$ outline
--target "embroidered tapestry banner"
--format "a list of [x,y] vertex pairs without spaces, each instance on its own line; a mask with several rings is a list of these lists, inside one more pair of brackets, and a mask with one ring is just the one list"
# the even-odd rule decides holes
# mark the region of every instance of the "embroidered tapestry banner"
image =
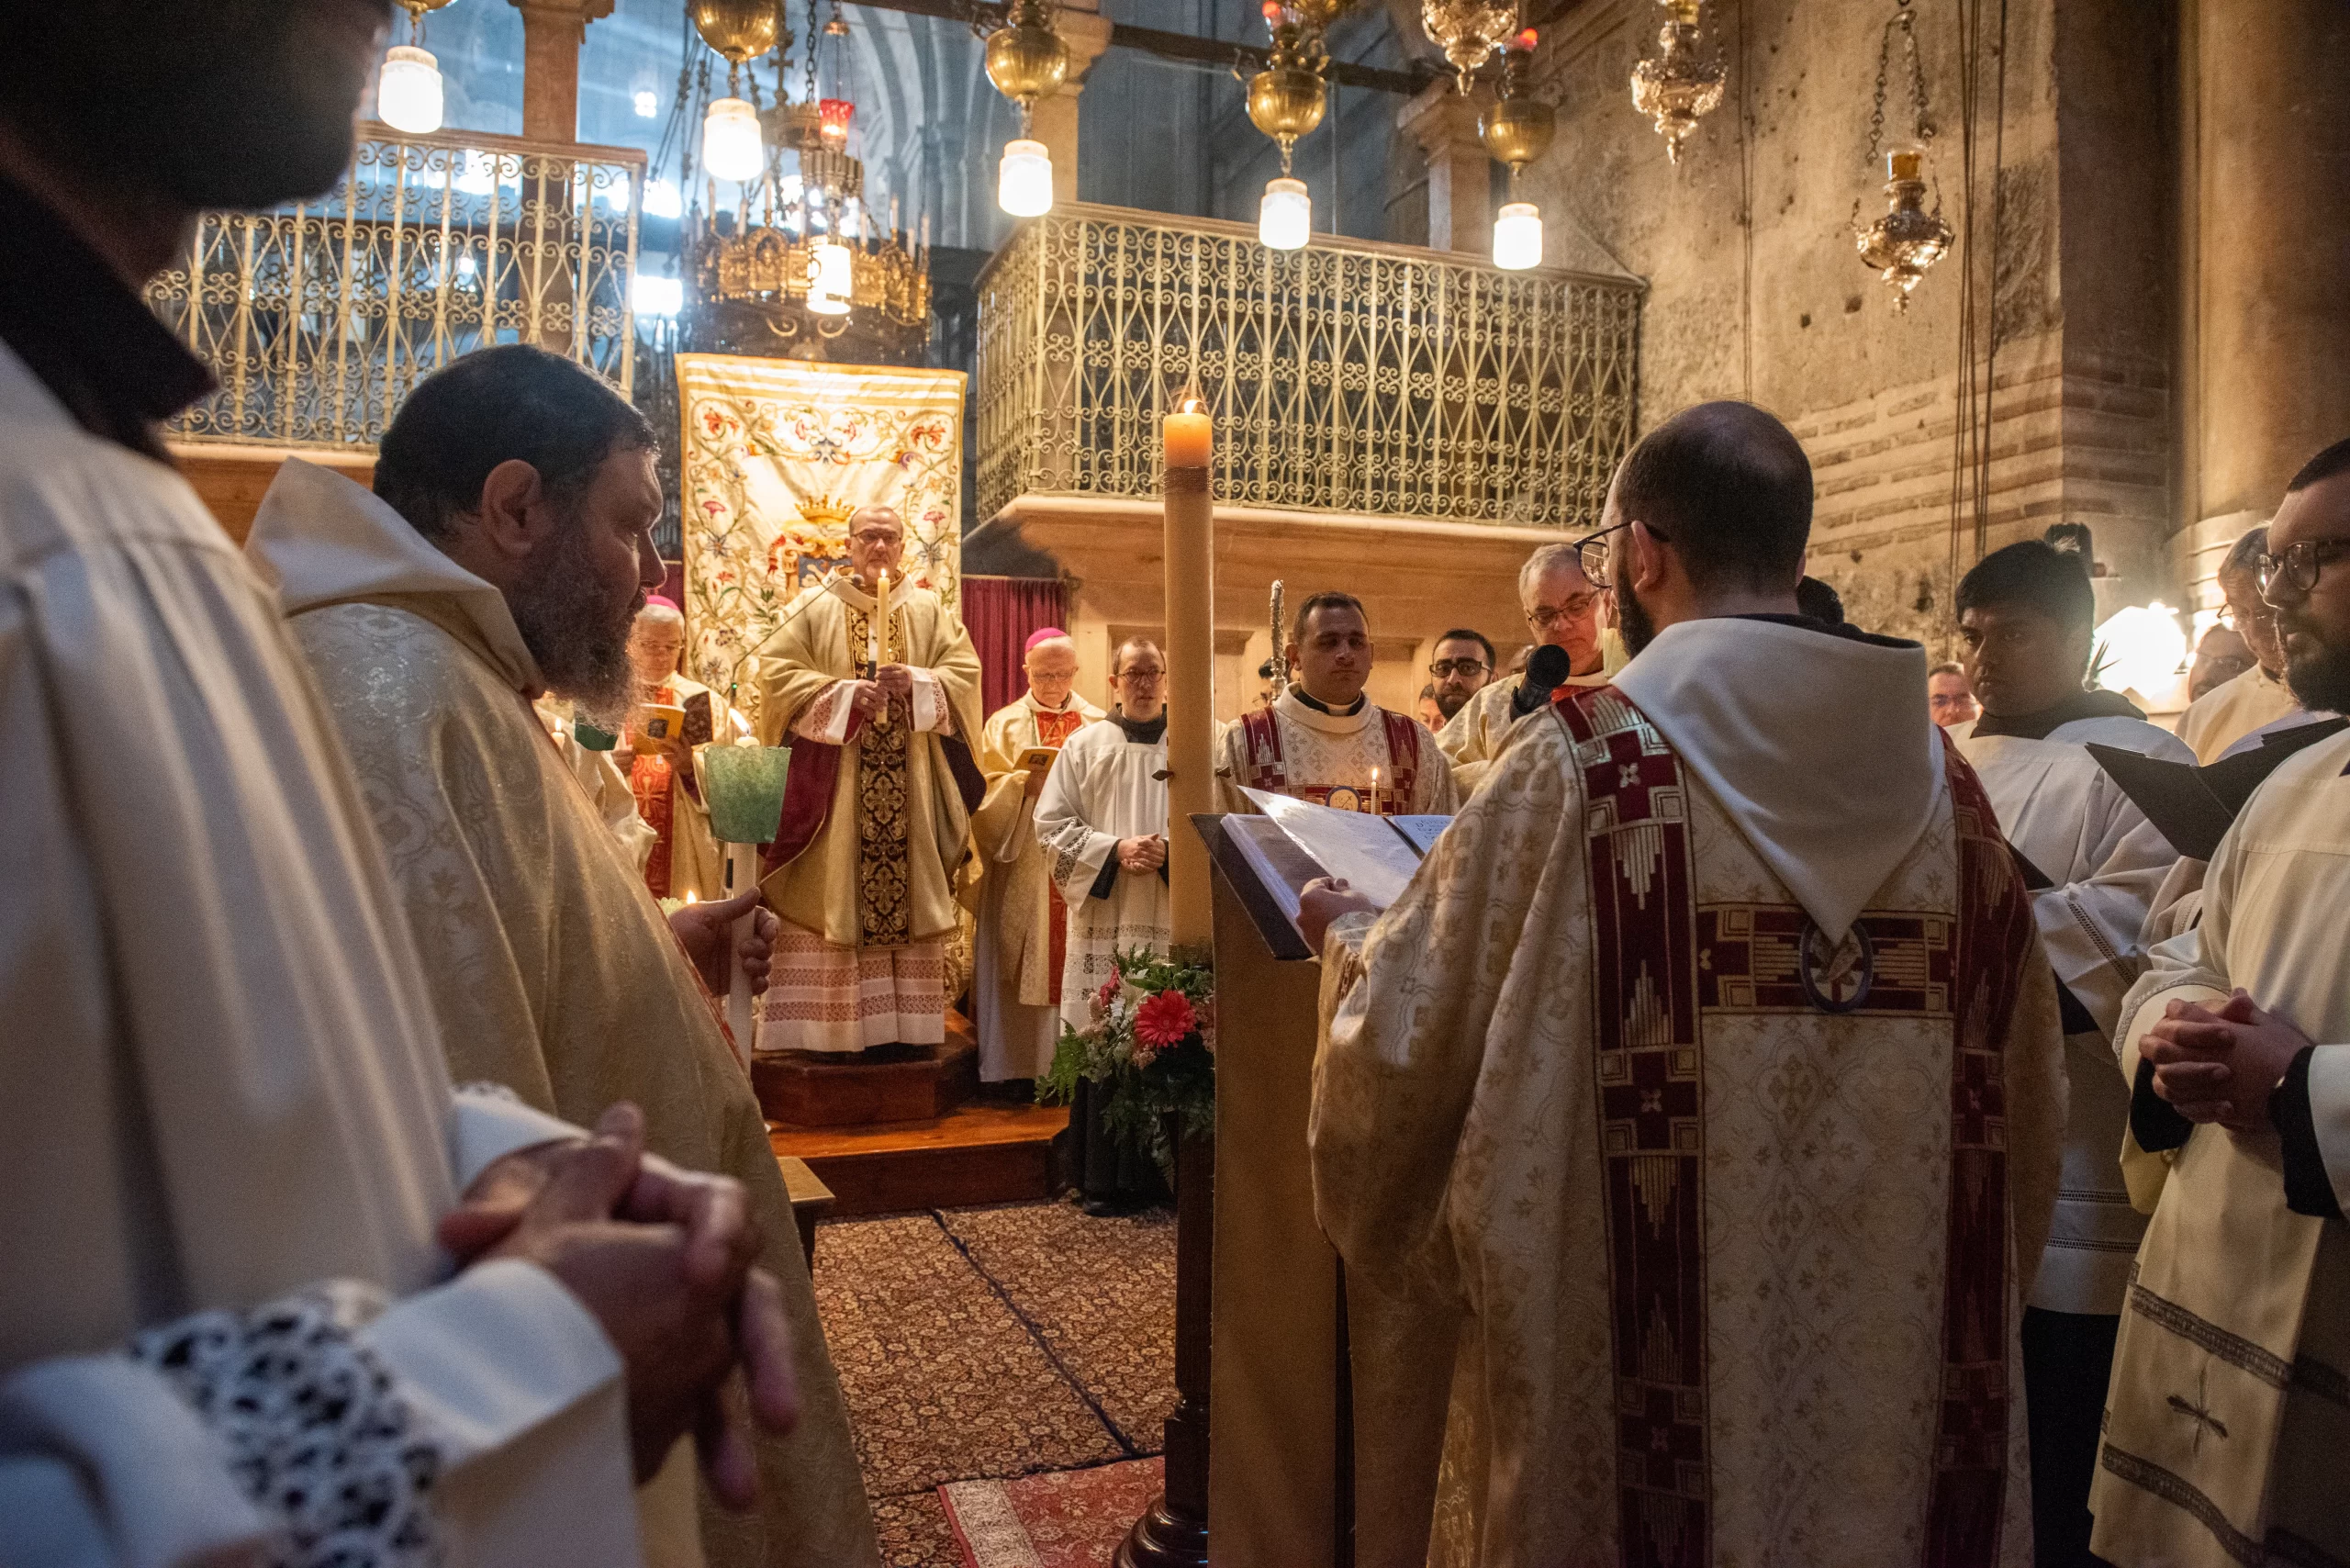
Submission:
[[857,507],[876,503],[894,506],[906,524],[905,571],[953,607],[958,599],[964,373],[947,370],[825,364],[752,357],[680,353],[675,359],[681,413],[682,554],[692,675],[722,693],[736,685],[735,703],[755,720],[756,692],[741,663],[766,641],[799,592],[846,560],[846,521]]

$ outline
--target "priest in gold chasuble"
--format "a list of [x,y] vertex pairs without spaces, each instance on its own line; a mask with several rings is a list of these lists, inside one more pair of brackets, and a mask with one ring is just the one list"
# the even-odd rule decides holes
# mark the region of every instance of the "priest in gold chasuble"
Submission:
[[979,660],[965,627],[936,594],[901,577],[904,533],[894,509],[863,508],[849,520],[850,567],[797,603],[758,653],[761,741],[793,748],[782,822],[764,857],[762,887],[783,923],[758,1029],[758,1049],[846,1053],[884,1046],[943,1044],[946,940],[959,919],[954,886],[985,784],[972,751],[980,731]]

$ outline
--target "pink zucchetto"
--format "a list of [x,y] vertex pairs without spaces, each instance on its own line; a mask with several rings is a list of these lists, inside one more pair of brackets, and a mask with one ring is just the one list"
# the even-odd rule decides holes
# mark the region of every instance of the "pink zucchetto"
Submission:
[[1024,645],[1024,655],[1047,641],[1069,640],[1069,633],[1057,627],[1047,627],[1038,630],[1030,635]]
[[647,594],[644,603],[648,607],[658,607],[673,611],[680,611],[680,608],[675,601],[665,595],[657,593]]

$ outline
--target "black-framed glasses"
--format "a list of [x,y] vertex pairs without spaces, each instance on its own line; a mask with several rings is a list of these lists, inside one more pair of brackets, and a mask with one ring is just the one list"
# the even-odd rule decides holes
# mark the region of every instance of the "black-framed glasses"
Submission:
[[2288,546],[2282,554],[2264,554],[2257,562],[2259,588],[2264,600],[2276,604],[2275,591],[2281,583],[2297,595],[2306,595],[2316,588],[2322,567],[2350,551],[2350,539],[2300,541]]
[[1559,607],[1540,606],[1526,612],[1526,619],[1538,629],[1546,632],[1561,622],[1572,622],[1586,619],[1594,613],[1602,597],[1597,590],[1572,597],[1567,604]]
[[[1610,581],[1612,546],[1609,536],[1630,527],[1631,521],[1628,521],[1598,531],[1576,542],[1579,566],[1587,581],[1603,585]],[[1651,526],[1649,532],[1657,542],[1670,543],[1671,539]]]
[[1471,676],[1489,671],[1492,666],[1481,658],[1464,657],[1448,660],[1438,659],[1432,662],[1427,667],[1429,675],[1440,679],[1455,676]]

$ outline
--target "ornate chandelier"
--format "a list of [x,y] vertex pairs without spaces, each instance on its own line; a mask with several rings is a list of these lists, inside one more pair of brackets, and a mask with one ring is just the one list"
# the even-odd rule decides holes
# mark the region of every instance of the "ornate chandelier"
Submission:
[[1480,136],[1489,154],[1507,167],[1510,200],[1500,208],[1494,223],[1493,260],[1497,268],[1523,271],[1540,265],[1544,233],[1539,207],[1517,197],[1522,168],[1540,157],[1556,136],[1554,106],[1534,95],[1524,81],[1539,38],[1535,29],[1528,28],[1516,36],[1505,53],[1502,80],[1494,104],[1480,116]]
[[1861,257],[1893,289],[1896,310],[1906,312],[1910,294],[1925,274],[1947,252],[1954,235],[1941,217],[1938,204],[1931,214],[1924,209],[1923,148],[1934,136],[1916,41],[1910,0],[1897,0],[1897,9],[1882,34],[1866,160],[1873,167],[1883,135],[1893,35],[1897,28],[1903,36],[1915,146],[1891,148],[1886,156],[1887,211],[1866,228],[1858,228],[1855,204],[1855,243]]
[[1056,93],[1066,79],[1069,63],[1069,49],[1053,27],[1053,0],[1013,0],[1004,23],[987,36],[984,66],[993,86],[1020,109],[1020,137],[1006,144],[999,170],[998,200],[1002,210],[1015,217],[1035,217],[1050,210],[1055,198],[1049,148],[1030,137],[1035,103]]
[[1472,75],[1518,30],[1515,0],[1422,0],[1422,19],[1427,37],[1441,50],[1455,71],[1457,89],[1465,96],[1471,90]]
[[[912,363],[927,346],[931,301],[926,227],[919,243],[901,230],[893,197],[885,233],[866,201],[866,167],[847,149],[855,115],[847,58],[849,28],[835,2],[829,19],[818,25],[816,0],[810,0],[805,94],[796,104],[784,98],[785,57],[777,58],[776,104],[754,122],[764,147],[796,152],[799,176],[787,179],[768,157],[731,211],[714,208],[706,224],[696,220],[686,238],[684,339],[694,349],[817,360],[841,357],[862,363]],[[771,0],[759,0],[773,37],[789,47]],[[827,50],[833,62],[827,78],[818,63]],[[695,0],[698,27],[700,10],[714,0]]]
[[1677,165],[1684,142],[1701,118],[1720,105],[1727,71],[1720,61],[1700,51],[1699,0],[1658,0],[1669,15],[1657,38],[1662,52],[1657,59],[1641,59],[1629,78],[1635,109],[1652,119],[1655,129],[1665,138],[1669,160]]

